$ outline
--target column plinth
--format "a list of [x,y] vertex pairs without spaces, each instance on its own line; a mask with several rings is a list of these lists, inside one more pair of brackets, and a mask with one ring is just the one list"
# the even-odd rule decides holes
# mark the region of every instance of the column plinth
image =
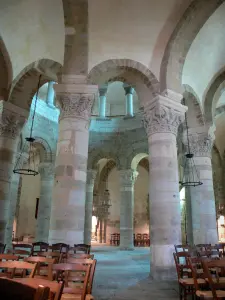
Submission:
[[93,200],[94,182],[96,177],[97,171],[95,170],[87,170],[87,174],[86,191],[85,213],[85,217],[84,236],[84,243],[89,245],[91,244],[92,228],[92,216],[93,204]]
[[89,86],[83,83],[75,84],[72,80],[68,83],[54,85],[57,96],[61,103],[61,112],[59,120],[59,134],[56,157],[55,176],[50,224],[49,241],[51,243],[63,242],[72,245],[84,242],[85,199],[86,193],[86,175],[88,151],[89,129],[91,110],[97,90],[97,86]]
[[173,256],[174,248],[174,244],[181,244],[181,217],[179,191],[178,162],[177,157],[176,137],[178,128],[184,118],[186,107],[180,104],[182,96],[172,93],[168,91],[166,95],[159,95],[143,108],[143,122],[148,136],[150,169],[149,195],[150,207],[150,239],[151,243],[150,252],[150,274],[153,279],[160,280],[165,280],[174,279],[176,275]]
[[38,211],[35,240],[38,242],[40,241],[43,242],[48,242],[50,217],[51,213],[52,195],[54,183],[54,165],[48,162],[44,162],[39,164],[39,170],[41,182],[40,195]]
[[136,179],[138,175],[138,172],[133,170],[121,170],[119,171],[120,181],[120,193],[121,197],[120,202],[120,250],[134,250],[134,242],[133,236],[134,230],[133,231],[134,198],[134,184]]
[[7,224],[9,212],[10,204],[10,186],[11,184],[17,149],[19,138],[20,133],[25,122],[28,117],[28,112],[8,102],[2,100],[0,103],[0,166],[1,164],[0,171],[0,242],[5,242],[9,240],[6,233]]

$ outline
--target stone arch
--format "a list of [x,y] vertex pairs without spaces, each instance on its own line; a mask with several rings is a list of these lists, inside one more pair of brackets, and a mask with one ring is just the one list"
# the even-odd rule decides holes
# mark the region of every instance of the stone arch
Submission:
[[12,66],[10,58],[7,50],[4,43],[3,39],[0,36],[0,75],[1,79],[0,84],[0,100],[6,100],[8,97],[8,95],[10,87],[12,80]]
[[110,173],[116,166],[116,164],[114,160],[113,159],[109,159],[111,160],[108,160],[102,170],[101,170],[99,182],[103,181],[107,181],[106,180]]
[[189,123],[189,128],[191,123],[193,125],[190,127],[197,127],[202,126],[206,123],[205,122],[202,109],[199,98],[191,86],[190,86],[186,84],[184,85],[183,85],[185,90],[183,94],[184,102],[185,100],[185,105],[188,106],[187,116]]
[[117,167],[121,166],[120,165],[120,162],[119,157],[115,154],[111,152],[103,152],[98,150],[100,149],[95,150],[95,149],[89,152],[88,161],[88,169],[92,169],[96,170],[97,169],[97,165],[100,159],[111,159],[115,161]]
[[133,158],[131,162],[131,169],[136,170],[137,170],[138,165],[144,158],[148,158],[148,154],[144,153],[140,153],[136,154]]
[[146,102],[148,102],[150,98],[149,91],[153,97],[159,93],[159,83],[157,79],[153,73],[146,67],[139,62],[128,59],[110,59],[112,60],[107,60],[100,63],[91,69],[88,76],[88,82],[91,84],[95,84],[99,85],[114,81],[120,81],[125,82],[133,86],[136,90],[139,95],[142,106]]
[[[213,123],[213,119],[216,105],[217,100],[218,102],[219,96],[219,91],[222,84],[225,80],[225,68],[222,68],[214,77],[208,87],[203,100],[203,107],[205,115],[206,121],[209,123]],[[216,95],[217,93],[217,97],[215,97]]]
[[148,173],[149,171],[149,161],[148,157],[145,157],[141,159],[139,163],[139,166],[143,167]]
[[29,110],[34,95],[37,91],[37,86],[40,74],[42,75],[41,82],[41,86],[49,81],[58,81],[58,76],[61,69],[61,65],[57,62],[47,59],[41,59],[34,62],[29,65],[23,69],[17,77],[13,80],[8,101],[24,109]]
[[182,93],[183,91],[182,82],[181,78],[184,64],[187,54],[190,48],[192,43],[200,30],[205,23],[208,19],[225,0],[207,0],[207,4],[205,0],[197,0],[192,2],[183,15],[172,34],[165,50],[163,59],[161,64],[160,73],[160,91],[163,91],[167,89],[175,90],[177,92]]

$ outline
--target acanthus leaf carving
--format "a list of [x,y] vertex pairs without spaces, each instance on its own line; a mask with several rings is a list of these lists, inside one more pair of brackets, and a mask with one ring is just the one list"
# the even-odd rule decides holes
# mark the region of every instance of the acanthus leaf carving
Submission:
[[137,171],[130,169],[126,170],[120,170],[120,181],[121,187],[129,186],[133,186],[136,180],[139,173]]

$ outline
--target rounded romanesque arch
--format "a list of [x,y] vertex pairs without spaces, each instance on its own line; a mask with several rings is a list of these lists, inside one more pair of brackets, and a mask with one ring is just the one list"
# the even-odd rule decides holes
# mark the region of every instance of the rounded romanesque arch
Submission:
[[146,67],[139,62],[128,59],[111,59],[100,63],[91,69],[88,76],[88,82],[91,84],[95,84],[99,85],[114,81],[120,81],[125,82],[133,86],[136,90],[140,97],[141,105],[148,101],[159,93],[159,83],[154,74]]
[[89,152],[88,161],[88,169],[97,169],[97,165],[99,161],[99,160],[104,159],[110,159],[114,160],[117,167],[121,166],[120,165],[120,161],[119,157],[115,154],[111,152],[99,152],[98,148],[96,151],[95,149]]
[[58,81],[58,75],[61,69],[61,65],[54,61],[47,59],[42,59],[32,63],[23,69],[17,77],[13,80],[9,96],[8,101],[24,109],[29,110],[33,97],[37,91],[36,91],[39,78],[40,75],[42,75],[41,80],[41,86],[49,81]]
[[148,154],[144,153],[139,153],[137,154],[133,157],[133,158],[131,162],[131,169],[136,170],[137,170],[138,165],[142,160],[147,159],[148,162]]
[[182,82],[181,78],[184,64],[187,54],[195,38],[202,27],[208,19],[225,0],[208,0],[207,2],[204,0],[197,0],[192,2],[183,15],[176,27],[167,45],[161,65],[160,74],[160,91],[162,92],[167,89],[171,89],[181,93],[183,92]]
[[1,79],[0,84],[0,100],[6,100],[8,97],[9,90],[12,80],[12,66],[9,55],[5,46],[4,42],[0,36],[0,75]]

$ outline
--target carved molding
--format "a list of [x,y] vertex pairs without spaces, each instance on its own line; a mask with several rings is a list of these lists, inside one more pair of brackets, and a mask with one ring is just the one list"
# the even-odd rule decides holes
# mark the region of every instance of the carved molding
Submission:
[[139,173],[136,171],[131,169],[129,170],[121,170],[119,171],[120,175],[120,181],[121,187],[128,186],[133,186],[136,180]]
[[207,133],[198,133],[194,134],[190,134],[189,136],[190,150],[196,157],[211,157],[212,153],[213,139],[213,137]]
[[41,176],[41,180],[45,180],[44,181],[48,180],[52,180],[54,177],[55,172],[55,168],[54,164],[50,163],[41,163],[39,166],[38,170]]
[[[170,105],[168,100],[168,104],[164,103],[167,101],[163,101],[157,100],[154,104],[147,107],[142,108],[143,118],[142,122],[146,130],[148,136],[150,136],[155,133],[172,133],[177,136],[178,127],[184,120],[185,107],[183,105],[183,109],[178,109],[174,106]],[[182,105],[180,105],[180,108],[182,108]]]
[[95,96],[94,94],[69,94],[69,93],[60,96],[61,103],[62,107],[60,116],[60,120],[64,118],[80,118],[84,119],[88,121],[90,117],[91,113],[91,111]]

